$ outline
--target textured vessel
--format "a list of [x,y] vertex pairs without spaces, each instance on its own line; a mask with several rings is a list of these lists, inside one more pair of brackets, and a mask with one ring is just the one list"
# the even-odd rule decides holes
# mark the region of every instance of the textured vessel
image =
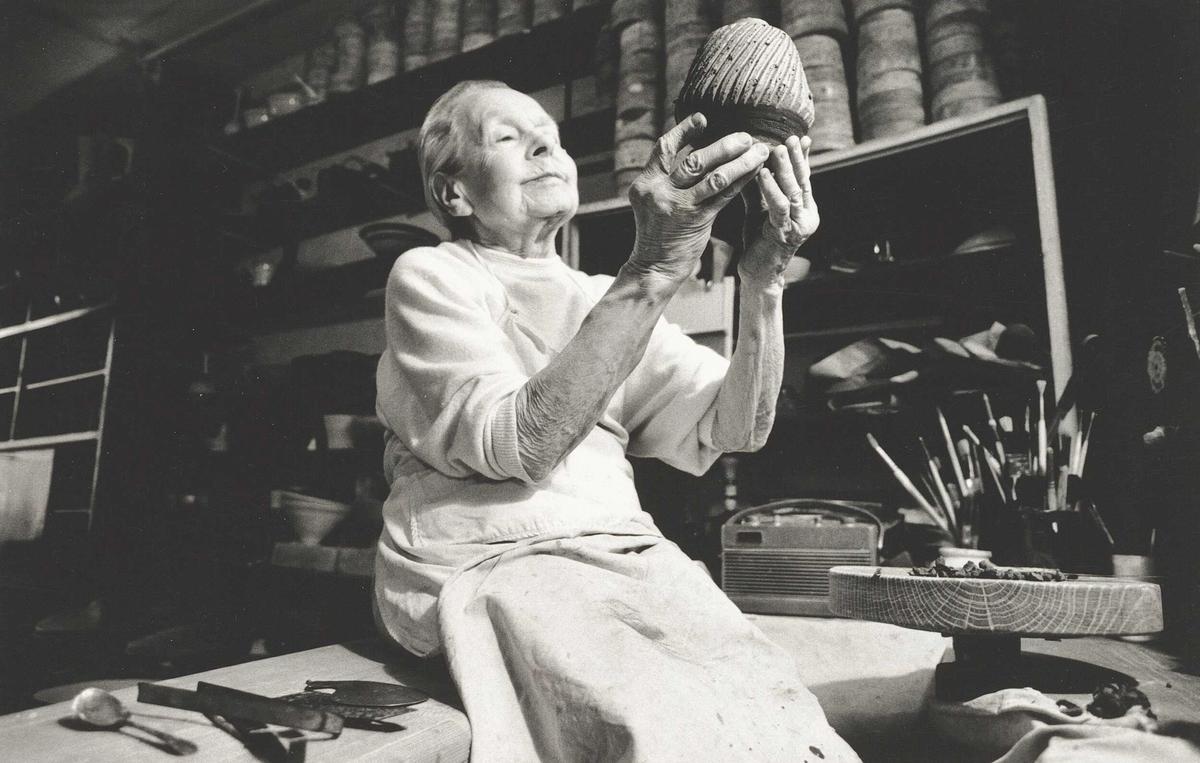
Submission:
[[708,37],[692,64],[675,105],[675,117],[680,121],[698,110],[707,117],[708,125],[705,135],[708,142],[732,132],[746,131],[763,140],[779,144],[790,135],[806,135],[814,122],[814,103],[796,46],[785,32],[759,19],[750,18],[718,28]]

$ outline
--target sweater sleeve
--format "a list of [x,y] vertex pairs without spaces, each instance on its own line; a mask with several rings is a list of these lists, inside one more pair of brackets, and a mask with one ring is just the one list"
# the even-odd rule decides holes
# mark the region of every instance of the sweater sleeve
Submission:
[[625,388],[624,425],[630,434],[629,455],[657,458],[681,470],[697,475],[705,473],[721,453],[710,441],[717,396],[728,368],[728,362],[716,352],[695,342],[674,325],[661,318],[653,332],[644,357],[627,380]]
[[518,454],[515,409],[515,395],[528,378],[519,365],[510,342],[492,317],[476,274],[436,248],[412,249],[398,259],[389,276],[385,297],[386,346],[378,372],[377,409],[380,417],[414,455],[436,470],[452,477],[479,475],[495,480],[515,479],[530,482]]

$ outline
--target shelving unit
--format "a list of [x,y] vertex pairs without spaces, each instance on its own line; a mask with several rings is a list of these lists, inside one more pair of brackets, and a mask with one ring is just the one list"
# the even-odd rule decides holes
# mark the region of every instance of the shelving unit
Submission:
[[25,320],[0,328],[0,420],[0,454],[48,448],[55,452],[46,522],[48,529],[69,515],[79,532],[90,532],[96,508],[96,494],[113,355],[115,324],[112,302],[106,302],[33,319],[31,307],[27,307]]
[[[1031,96],[969,116],[936,122],[911,133],[812,156],[813,184],[823,224],[801,253],[814,260],[813,273],[785,290],[784,316],[787,359],[785,382],[800,396],[795,419],[778,419],[772,441],[747,469],[750,483],[778,498],[798,490],[839,497],[875,497],[893,489],[865,449],[863,430],[911,432],[912,419],[893,422],[831,410],[805,389],[808,367],[819,358],[862,338],[886,336],[920,345],[938,336],[956,338],[987,328],[992,321],[1027,324],[1049,347],[1051,387],[1060,395],[1073,367],[1046,105],[1041,96]],[[590,273],[614,273],[631,251],[635,229],[627,199],[610,199],[582,206],[566,232],[564,255],[570,264]],[[858,272],[832,272],[826,265],[848,251],[870,252],[873,242],[889,241],[895,262],[872,261],[861,256]],[[1001,225],[1011,230],[1013,244],[1002,248],[954,254],[956,247],[975,233]],[[736,202],[720,213],[713,235],[739,245],[743,211]],[[968,414],[975,399],[960,401]]]
[[[1059,395],[1070,374],[1071,352],[1054,181],[1045,102],[1039,95],[1002,104],[979,114],[940,121],[905,135],[862,143],[848,149],[813,155],[811,162],[818,202],[822,207],[824,229],[837,222],[839,209],[825,198],[824,180],[839,171],[878,166],[890,159],[909,157],[922,150],[933,150],[974,138],[977,146],[1006,131],[1004,138],[1022,137],[1029,142],[1022,156],[1031,161],[1032,200],[1035,206],[1021,212],[1035,222],[1044,285],[1045,325],[1051,353],[1054,388]],[[592,272],[613,272],[629,253],[623,236],[634,232],[627,199],[612,199],[583,205],[568,228],[564,255],[570,265]],[[905,272],[923,274],[945,267],[949,262],[967,263],[1003,257],[1005,253],[994,251],[952,255],[948,249],[893,263],[881,263],[857,273],[817,272],[789,288],[789,300],[793,301],[802,293],[833,285],[852,285],[874,279],[885,280]],[[608,234],[603,243],[616,259],[604,260],[588,252],[591,240],[585,228],[594,223]],[[738,230],[741,212],[734,210],[715,226],[719,230]],[[837,198],[870,190],[851,182]],[[827,237],[823,229],[806,245],[808,254]],[[861,225],[861,221],[849,219],[849,225]],[[886,169],[879,174],[890,175],[895,175]]]
[[242,158],[238,170],[252,165],[268,173],[276,173],[418,126],[435,99],[460,80],[488,76],[501,79],[518,90],[532,92],[582,76],[591,70],[596,43],[610,12],[607,2],[580,6],[564,17],[536,26],[528,32],[500,38],[485,46],[441,60],[274,120],[216,142],[220,153]]

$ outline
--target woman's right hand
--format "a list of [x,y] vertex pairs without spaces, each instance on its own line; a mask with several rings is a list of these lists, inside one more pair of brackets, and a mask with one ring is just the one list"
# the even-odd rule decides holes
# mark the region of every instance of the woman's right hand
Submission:
[[743,132],[730,134],[702,149],[683,154],[684,147],[705,128],[707,120],[697,112],[677,125],[657,141],[645,170],[631,186],[629,195],[636,223],[636,243],[628,265],[647,275],[660,276],[678,284],[690,276],[709,239],[711,228],[718,212],[741,192],[742,188],[754,178],[769,156],[769,149]]

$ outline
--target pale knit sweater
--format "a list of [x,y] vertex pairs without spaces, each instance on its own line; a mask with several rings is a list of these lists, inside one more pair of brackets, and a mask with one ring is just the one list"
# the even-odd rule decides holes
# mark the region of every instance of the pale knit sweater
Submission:
[[387,346],[377,370],[377,414],[388,430],[383,467],[390,486],[376,566],[376,606],[380,622],[390,637],[415,654],[428,654],[438,649],[436,598],[450,574],[526,541],[604,533],[659,535],[650,517],[640,508],[627,455],[654,457],[694,474],[703,473],[719,455],[710,440],[717,395],[729,363],[664,320],[657,323],[642,359],[615,394],[592,432],[541,482],[532,483],[519,457],[515,412],[515,393],[568,343],[613,279],[574,271],[559,258],[528,259],[461,241],[410,250],[398,259],[389,276],[385,298]]

